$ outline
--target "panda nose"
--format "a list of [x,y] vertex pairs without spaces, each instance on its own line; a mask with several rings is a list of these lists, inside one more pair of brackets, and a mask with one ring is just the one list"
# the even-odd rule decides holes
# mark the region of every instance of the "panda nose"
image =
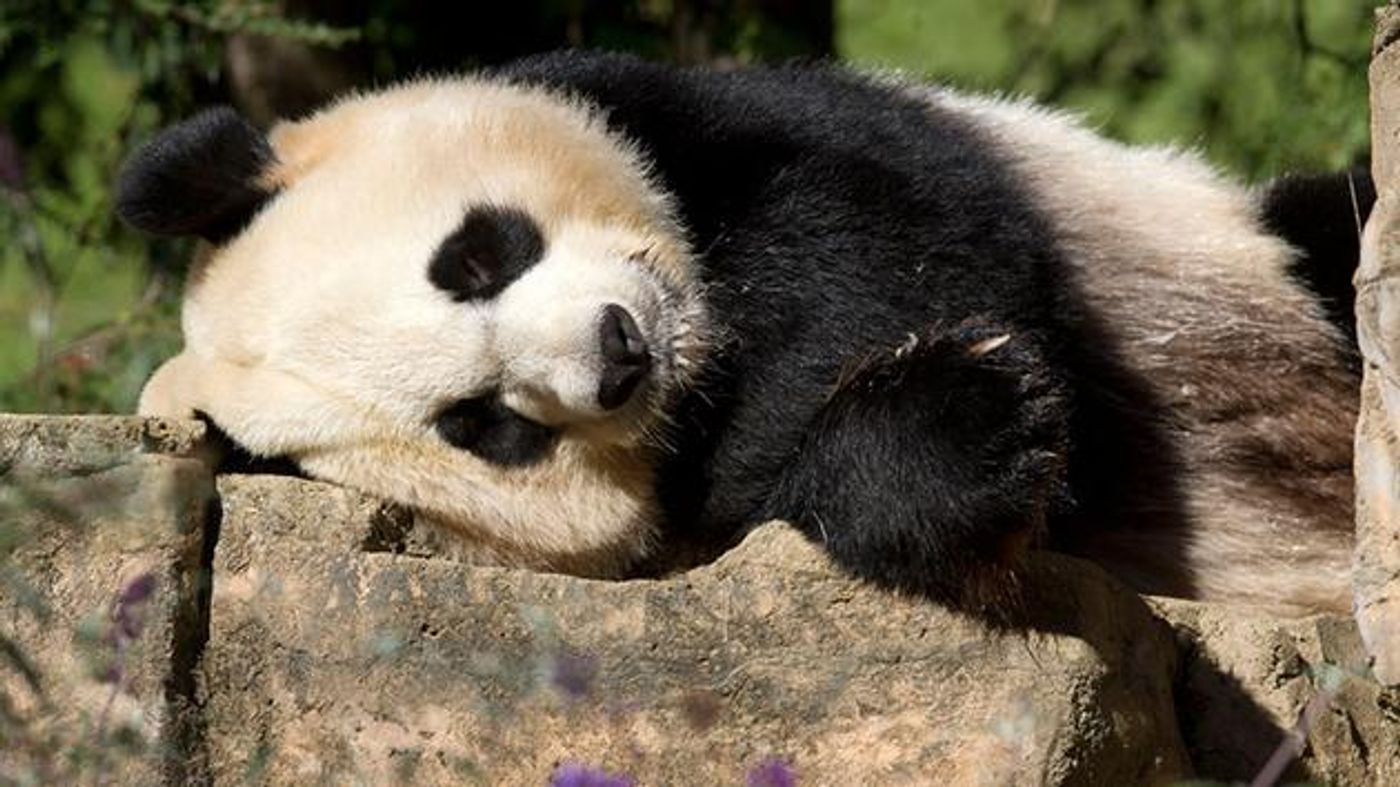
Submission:
[[646,342],[631,314],[619,304],[609,304],[604,307],[599,324],[600,353],[603,365],[597,396],[598,405],[606,410],[613,410],[625,404],[650,371],[652,363]]

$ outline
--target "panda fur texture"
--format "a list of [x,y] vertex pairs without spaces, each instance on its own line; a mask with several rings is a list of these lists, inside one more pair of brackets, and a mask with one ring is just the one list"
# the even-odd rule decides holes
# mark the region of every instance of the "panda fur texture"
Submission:
[[183,304],[184,351],[159,369],[142,395],[142,413],[206,416],[255,457],[288,457],[307,473],[404,503],[452,532],[464,558],[596,576],[629,576],[712,554],[762,520],[789,519],[854,575],[971,610],[1013,601],[1025,550],[1041,545],[1093,558],[1143,592],[1265,605],[1284,613],[1347,609],[1352,538],[1351,438],[1357,391],[1356,357],[1326,309],[1350,313],[1345,291],[1330,304],[1302,284],[1348,282],[1357,237],[1312,226],[1321,215],[1364,218],[1370,196],[1349,200],[1332,181],[1302,181],[1261,193],[1231,183],[1189,153],[1108,142],[1062,113],[824,66],[719,71],[661,66],[622,56],[562,52],[465,78],[424,80],[349,99],[263,135],[229,109],[211,110],[166,131],[131,158],[119,184],[119,214],[148,233],[204,237]]

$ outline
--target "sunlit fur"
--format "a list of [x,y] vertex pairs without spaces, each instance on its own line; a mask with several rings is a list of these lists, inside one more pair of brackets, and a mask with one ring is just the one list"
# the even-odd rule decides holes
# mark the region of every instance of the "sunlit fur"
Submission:
[[[964,113],[989,132],[1051,219],[1089,305],[1109,328],[1107,337],[1175,417],[1167,426],[1187,476],[1179,486],[1191,525],[1189,531],[1144,528],[1141,521],[1097,532],[1075,548],[1113,567],[1116,573],[1166,594],[1264,604],[1286,611],[1349,609],[1352,532],[1351,433],[1357,409],[1356,378],[1337,349],[1344,342],[1339,330],[1325,319],[1316,300],[1285,273],[1297,252],[1261,228],[1256,195],[1224,178],[1191,153],[1167,148],[1128,147],[1092,133],[1071,116],[1027,104],[921,89],[928,100]],[[1161,501],[1144,499],[1144,511]]]
[[[240,236],[203,256],[192,270],[183,316],[186,350],[159,370],[142,396],[141,412],[155,414],[206,413],[254,454],[290,456],[309,473],[406,503],[459,532],[465,551],[487,559],[596,574],[613,574],[648,549],[656,521],[650,437],[659,432],[667,399],[682,387],[704,351],[705,321],[685,244],[666,197],[650,182],[645,164],[585,107],[545,93],[462,80],[417,82],[376,95],[349,98],[307,120],[276,127],[270,135],[277,162],[262,180],[278,193]],[[494,301],[458,304],[430,284],[424,272],[435,248],[473,205],[518,207],[539,221],[548,245],[545,257]],[[563,430],[559,449],[537,467],[502,469],[447,445],[433,431],[432,419],[446,404],[498,388],[505,404],[527,417]],[[597,312],[606,303],[623,304],[657,350],[656,385],[616,412],[602,413],[595,403]]]

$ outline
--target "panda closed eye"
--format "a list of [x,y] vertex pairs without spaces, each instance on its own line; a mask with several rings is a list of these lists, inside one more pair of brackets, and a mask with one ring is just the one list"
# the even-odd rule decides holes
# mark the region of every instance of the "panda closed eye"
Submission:
[[558,430],[525,418],[502,403],[498,395],[491,394],[457,401],[439,413],[435,420],[435,429],[446,443],[467,451],[490,463],[505,467],[514,467],[532,464],[544,458],[555,444],[558,436]]
[[517,209],[497,206],[483,206],[470,209],[456,229],[441,242],[430,263],[427,276],[433,285],[450,294],[454,301],[487,300],[496,296],[544,256],[545,244],[541,229],[530,216]]

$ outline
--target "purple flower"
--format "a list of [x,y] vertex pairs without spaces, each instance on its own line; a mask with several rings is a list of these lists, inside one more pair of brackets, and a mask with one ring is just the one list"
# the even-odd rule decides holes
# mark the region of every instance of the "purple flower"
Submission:
[[118,635],[128,641],[133,641],[139,639],[144,628],[144,618],[138,609],[125,605],[118,605],[113,612],[114,633],[112,640]]
[[156,588],[156,579],[152,574],[146,573],[140,575],[128,583],[120,593],[112,613],[113,629],[109,637],[120,637],[129,642],[140,638],[144,625],[144,606]]
[[747,787],[796,787],[797,779],[795,770],[783,759],[776,757],[768,757],[750,770],[747,775],[746,780]]
[[157,581],[154,575],[150,573],[143,573],[128,583],[119,596],[118,603],[124,605],[145,602],[156,589]]
[[107,656],[110,660],[99,668],[97,678],[118,687],[125,679],[124,654],[130,644],[139,639],[144,629],[145,617],[145,607],[157,586],[157,579],[151,573],[143,573],[127,583],[119,593],[111,612],[110,622],[101,640],[109,650]]
[[600,769],[596,769],[576,763],[564,763],[557,768],[550,778],[549,787],[635,787],[635,781],[628,776],[611,774]]
[[565,696],[572,700],[579,700],[588,694],[598,670],[596,659],[590,656],[573,654],[565,652],[556,655],[553,660],[550,678],[552,685]]

